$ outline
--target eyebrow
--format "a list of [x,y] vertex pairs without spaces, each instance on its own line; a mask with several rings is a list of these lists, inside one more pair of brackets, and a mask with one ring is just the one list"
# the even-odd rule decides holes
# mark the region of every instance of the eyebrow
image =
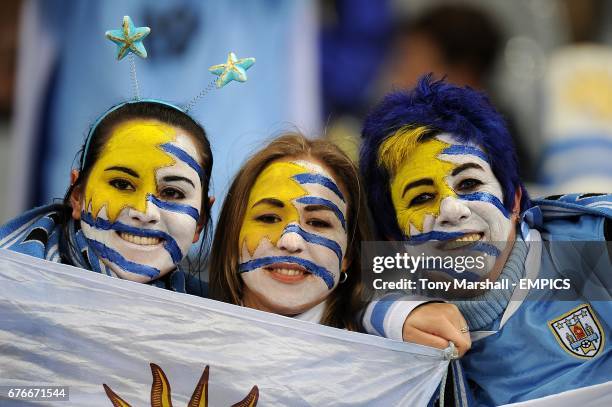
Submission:
[[312,196],[305,196],[296,200],[297,203],[305,204],[305,207],[314,207],[321,206],[332,211],[336,216],[339,220],[344,230],[346,230],[346,221],[342,212],[338,207],[338,206],[331,201],[323,198]]
[[111,166],[113,167],[106,168],[105,171],[111,171],[113,170],[123,172],[128,174],[134,177],[139,178],[139,177],[138,173],[131,169],[126,167],[116,166]]
[[312,212],[321,210],[325,210],[329,211],[334,212],[333,209],[328,206],[319,204],[315,204],[317,205],[308,205],[304,207],[304,210],[308,212]]
[[428,178],[426,179],[420,179],[410,183],[405,186],[403,191],[402,194],[402,198],[403,198],[408,190],[419,186],[426,185],[433,185],[433,180]]
[[271,198],[263,198],[254,204],[252,207],[253,208],[261,204],[268,204],[279,208],[283,208],[285,206],[283,202],[277,199]]
[[186,182],[190,184],[195,188],[195,184],[189,179],[185,177],[179,176],[166,176],[161,179],[166,182],[181,181]]
[[454,176],[465,170],[472,168],[478,169],[484,171],[484,169],[479,165],[475,163],[465,163],[455,168],[451,173],[452,176]]

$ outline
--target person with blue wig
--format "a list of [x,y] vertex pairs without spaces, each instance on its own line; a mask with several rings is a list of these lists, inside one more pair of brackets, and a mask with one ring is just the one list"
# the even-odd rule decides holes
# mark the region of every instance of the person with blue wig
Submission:
[[402,325],[404,338],[426,345],[441,347],[451,338],[438,329],[436,315],[454,306],[468,323],[455,328],[471,337],[472,347],[452,368],[455,397],[488,405],[498,405],[534,399],[587,387],[581,397],[612,380],[612,353],[606,340],[612,319],[610,251],[606,242],[611,241],[612,194],[573,194],[531,200],[519,176],[519,166],[512,140],[504,121],[485,95],[467,87],[459,87],[441,80],[436,82],[430,75],[421,78],[414,90],[391,93],[371,111],[364,124],[360,165],[379,239],[401,242],[409,253],[422,252],[427,247],[442,255],[469,254],[483,259],[481,266],[463,272],[457,269],[420,270],[435,280],[469,281],[454,285],[447,303],[410,301],[412,295],[394,292],[369,305],[362,322],[370,333],[388,336],[387,327]]

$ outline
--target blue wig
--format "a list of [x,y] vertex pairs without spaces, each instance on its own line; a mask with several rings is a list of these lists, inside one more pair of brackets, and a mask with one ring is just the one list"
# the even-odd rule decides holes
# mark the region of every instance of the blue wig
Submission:
[[360,157],[360,166],[367,188],[369,204],[376,220],[379,237],[400,240],[403,236],[397,223],[389,189],[390,177],[386,169],[378,164],[378,151],[384,140],[405,126],[417,127],[426,126],[436,134],[449,133],[462,142],[472,142],[483,148],[488,157],[492,170],[502,187],[504,198],[504,205],[510,213],[513,207],[516,188],[522,188],[521,213],[531,206],[530,199],[519,177],[516,152],[510,135],[502,117],[491,104],[485,95],[467,87],[462,88],[443,81],[434,81],[431,74],[421,78],[414,90],[395,92],[387,95],[383,101],[372,110],[366,118],[362,134],[363,140]]

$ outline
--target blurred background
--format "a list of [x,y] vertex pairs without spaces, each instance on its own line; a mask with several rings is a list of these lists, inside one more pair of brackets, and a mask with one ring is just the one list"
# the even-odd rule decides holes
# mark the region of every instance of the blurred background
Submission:
[[286,130],[299,130],[310,136],[327,136],[356,159],[361,123],[369,108],[390,90],[411,87],[420,75],[431,72],[437,77],[486,91],[506,119],[515,138],[522,174],[532,195],[612,190],[612,0],[319,0],[169,1],[3,0],[0,12],[0,223],[36,205],[48,203],[64,195],[75,158],[90,125],[110,106],[133,97],[129,60],[115,61],[115,45],[103,37],[106,30],[119,28],[123,15],[130,15],[136,26],[151,26],[152,32],[144,41],[150,58],[135,61],[141,97],[158,98],[185,105],[215,78],[206,70],[211,65],[224,62],[230,49],[240,57],[257,57],[257,63],[248,71],[249,81],[243,84],[233,83],[204,97],[191,112],[206,127],[214,152],[213,189],[218,199],[214,214],[215,218],[229,182],[246,157],[272,137]]

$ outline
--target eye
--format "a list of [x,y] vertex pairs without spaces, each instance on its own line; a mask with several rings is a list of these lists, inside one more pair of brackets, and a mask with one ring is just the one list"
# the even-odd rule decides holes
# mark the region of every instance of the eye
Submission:
[[423,204],[435,198],[435,194],[431,193],[421,193],[410,201],[408,207],[410,207]]
[[330,228],[332,225],[328,222],[324,220],[313,218],[314,219],[309,219],[306,223],[311,226],[315,228]]
[[114,179],[109,181],[109,185],[110,185],[116,189],[123,191],[134,191],[135,189],[134,185],[130,182],[124,179]]
[[464,180],[460,182],[458,186],[458,190],[462,191],[471,190],[477,187],[478,186],[484,184],[479,180],[471,178]]
[[163,188],[160,192],[160,197],[167,200],[178,200],[183,199],[185,198],[185,194],[180,190],[176,188],[172,187],[165,187],[167,188]]
[[265,214],[257,217],[255,219],[260,222],[268,224],[272,224],[280,222],[282,220],[278,215],[272,214]]

